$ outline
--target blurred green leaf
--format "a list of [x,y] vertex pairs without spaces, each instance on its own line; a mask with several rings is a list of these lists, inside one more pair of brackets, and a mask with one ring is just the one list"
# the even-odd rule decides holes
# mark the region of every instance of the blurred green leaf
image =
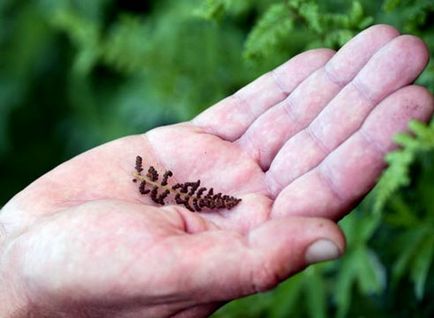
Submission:
[[407,269],[411,268],[411,267],[414,260],[417,256],[418,252],[420,252],[420,248],[426,238],[427,232],[426,228],[420,227],[407,232],[403,237],[406,240],[402,240],[400,248],[401,252],[399,257],[393,267],[393,278],[396,285],[397,280],[401,279]]
[[75,60],[74,71],[75,71],[83,75],[89,73],[96,63],[100,54],[100,45],[99,41],[100,33],[99,26],[95,21],[86,19],[68,11],[56,11],[51,18],[51,21],[57,29],[61,30],[67,33],[74,44],[78,49],[78,53]]
[[357,259],[357,255],[355,251],[349,251],[340,263],[339,271],[336,276],[336,285],[334,289],[334,297],[336,302],[337,308],[337,312],[336,316],[339,318],[345,317],[350,309],[352,298],[353,292],[352,294],[353,287],[357,278],[357,272],[358,268]]
[[309,314],[311,318],[322,318],[327,316],[326,297],[326,289],[324,280],[320,271],[318,271],[317,267],[313,266],[305,271],[306,279],[305,277],[306,291],[306,295],[307,305],[309,309]]
[[358,284],[361,289],[361,293],[368,295],[377,295],[384,291],[386,284],[385,269],[378,258],[374,251],[370,250],[366,248],[359,248],[357,252],[357,260],[355,260],[358,266]]
[[415,285],[415,292],[418,299],[422,299],[424,295],[426,279],[427,279],[428,272],[433,261],[434,245],[434,235],[432,230],[431,233],[428,233],[424,241],[420,246],[420,252],[414,262],[413,266],[411,270],[411,277]]
[[283,318],[287,317],[291,315],[296,315],[298,311],[297,306],[302,296],[303,284],[303,274],[299,274],[289,280],[285,282],[279,286],[277,290],[272,295],[273,299],[270,305],[268,314],[270,318]]

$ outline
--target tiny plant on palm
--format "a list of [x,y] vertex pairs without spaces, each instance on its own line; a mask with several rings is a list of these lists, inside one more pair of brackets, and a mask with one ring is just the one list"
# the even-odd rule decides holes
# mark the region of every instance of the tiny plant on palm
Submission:
[[172,170],[165,171],[161,179],[156,169],[152,165],[148,169],[146,175],[142,175],[143,169],[143,158],[137,155],[133,182],[138,183],[139,192],[143,195],[149,195],[153,202],[161,205],[165,205],[167,200],[170,195],[174,196],[174,200],[176,204],[182,205],[189,210],[193,212],[200,212],[204,208],[209,210],[220,209],[233,209],[242,199],[220,193],[214,194],[214,188],[201,187],[201,181],[180,183],[176,183],[172,185],[169,184],[169,178],[173,176]]

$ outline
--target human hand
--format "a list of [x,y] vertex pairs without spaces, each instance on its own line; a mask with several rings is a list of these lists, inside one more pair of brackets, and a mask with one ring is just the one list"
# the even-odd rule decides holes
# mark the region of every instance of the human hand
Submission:
[[[337,53],[326,49],[309,51],[297,56],[201,114],[190,122],[155,129],[143,135],[122,138],[89,151],[61,165],[23,190],[4,207],[0,216],[6,235],[3,244],[0,273],[8,289],[1,292],[3,309],[23,316],[31,311],[43,317],[86,316],[135,317],[197,317],[209,315],[223,302],[269,288],[313,262],[338,256],[344,249],[343,236],[334,222],[344,216],[373,185],[384,167],[384,154],[393,148],[392,135],[406,129],[408,119],[428,120],[433,110],[433,97],[423,88],[409,85],[425,67],[428,56],[424,43],[412,36],[401,36],[391,27],[378,25],[362,32]],[[146,196],[141,196],[131,178],[136,155],[143,156],[145,165],[153,165],[160,171],[170,168],[179,182],[201,179],[204,185],[243,199],[234,209],[192,213],[181,206],[158,207]]]

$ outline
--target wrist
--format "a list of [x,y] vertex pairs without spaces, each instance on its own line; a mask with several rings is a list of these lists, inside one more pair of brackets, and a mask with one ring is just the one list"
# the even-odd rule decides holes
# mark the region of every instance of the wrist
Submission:
[[13,286],[11,286],[9,282],[1,276],[0,281],[0,312],[2,313],[2,317],[7,318],[22,318],[27,317],[28,312],[25,305],[19,301],[17,295]]
[[[19,293],[19,284],[16,277],[16,274],[13,270],[14,266],[11,264],[8,250],[9,242],[2,231],[0,241],[0,310],[2,318],[16,318],[27,317],[27,305],[25,300],[24,293]],[[0,222],[0,227],[2,226]]]

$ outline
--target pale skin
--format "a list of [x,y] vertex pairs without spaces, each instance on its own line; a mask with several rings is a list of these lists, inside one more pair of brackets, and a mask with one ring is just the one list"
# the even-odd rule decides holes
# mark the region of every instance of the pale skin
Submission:
[[[392,136],[406,130],[409,119],[428,121],[433,111],[433,96],[424,88],[411,84],[425,67],[429,56],[426,47],[417,37],[401,35],[391,26],[376,25],[360,33],[337,52],[327,49],[317,49],[300,54],[187,122],[154,129],[145,134],[122,138],[95,148],[63,164],[35,181],[6,204],[0,214],[0,311],[4,317],[119,317],[206,317],[227,301],[269,289],[314,262],[339,256],[345,249],[344,236],[336,224],[372,188],[385,166],[384,155],[395,147]],[[136,154],[143,157],[145,166],[154,165],[159,172],[169,168],[179,182],[202,180],[202,184],[243,199],[234,209],[194,213],[175,205],[157,206],[146,196],[141,196],[132,180]],[[316,242],[328,242],[336,250],[327,254],[309,249]]]

